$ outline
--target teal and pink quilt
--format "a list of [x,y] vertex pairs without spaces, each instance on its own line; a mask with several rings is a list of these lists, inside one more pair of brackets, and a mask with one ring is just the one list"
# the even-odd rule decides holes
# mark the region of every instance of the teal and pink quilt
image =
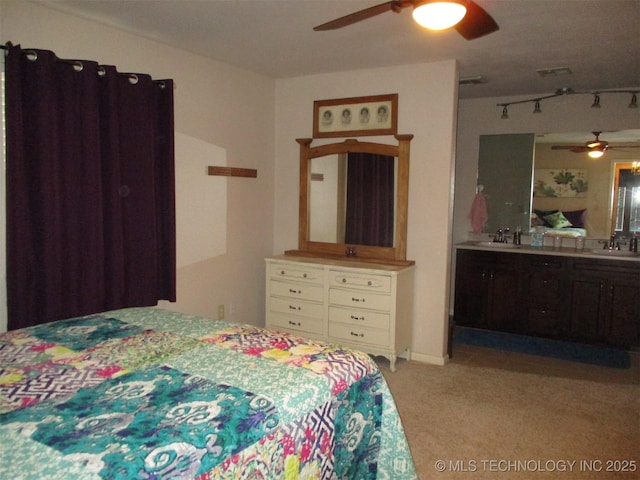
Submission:
[[65,320],[0,334],[0,479],[249,479],[254,480],[337,479],[418,479],[396,406],[381,372],[367,354],[337,346],[250,326],[191,316],[156,308],[133,308]]

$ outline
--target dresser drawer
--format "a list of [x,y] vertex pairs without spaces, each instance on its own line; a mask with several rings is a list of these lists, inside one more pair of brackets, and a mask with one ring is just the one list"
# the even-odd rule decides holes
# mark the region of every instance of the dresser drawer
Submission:
[[337,322],[354,325],[383,329],[388,330],[390,323],[390,315],[387,313],[383,313],[365,310],[342,308],[333,306],[329,308],[329,323]]
[[386,311],[390,311],[391,307],[391,300],[390,296],[362,291],[346,290],[334,288],[331,288],[329,292],[329,303],[332,305],[339,305],[364,309],[370,309]]
[[358,343],[383,346],[388,346],[389,342],[389,332],[386,330],[350,325],[339,323],[329,323],[329,336],[340,344],[340,341],[347,341],[351,343]]
[[269,320],[268,327],[273,330],[282,330],[291,332],[318,335],[323,335],[323,321],[320,319],[303,317],[299,317],[282,314],[274,314],[272,313]]
[[282,282],[277,280],[270,280],[270,294],[273,295],[312,301],[322,302],[323,298],[324,290],[322,286],[310,284]]
[[298,300],[292,299],[287,299],[276,297],[269,297],[270,311],[273,312],[289,314],[299,316],[322,319],[323,317],[323,305],[321,304]]
[[270,266],[270,274],[271,278],[291,279],[292,280],[301,281],[320,284],[324,283],[324,271],[321,269],[299,265],[291,265],[283,263],[272,263]]
[[389,293],[391,290],[391,277],[382,275],[364,274],[332,270],[329,273],[329,285],[352,288],[384,293]]

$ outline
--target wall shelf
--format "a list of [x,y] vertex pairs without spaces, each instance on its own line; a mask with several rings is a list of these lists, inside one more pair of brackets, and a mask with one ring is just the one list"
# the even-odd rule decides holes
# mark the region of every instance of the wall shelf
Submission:
[[225,176],[240,177],[257,178],[257,170],[255,169],[238,168],[234,167],[230,167],[208,166],[208,175],[217,176]]

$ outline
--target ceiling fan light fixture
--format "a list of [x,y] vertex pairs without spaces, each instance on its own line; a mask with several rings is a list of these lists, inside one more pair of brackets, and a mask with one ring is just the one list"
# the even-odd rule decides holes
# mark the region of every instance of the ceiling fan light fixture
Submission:
[[461,2],[454,0],[429,0],[415,5],[412,14],[414,19],[419,25],[432,30],[443,30],[452,27],[461,21],[465,15],[467,10],[466,6]]
[[588,152],[588,156],[595,159],[600,158],[604,155],[604,149],[600,148],[594,148]]

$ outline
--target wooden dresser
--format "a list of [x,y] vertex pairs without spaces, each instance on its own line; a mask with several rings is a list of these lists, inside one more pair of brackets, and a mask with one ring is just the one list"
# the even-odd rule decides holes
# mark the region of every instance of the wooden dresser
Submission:
[[266,325],[269,329],[283,331],[347,346],[374,355],[384,356],[389,359],[391,370],[395,372],[395,363],[398,355],[409,358],[412,334],[413,266],[400,266],[361,262],[350,260],[331,260],[312,257],[284,256],[266,258]]

